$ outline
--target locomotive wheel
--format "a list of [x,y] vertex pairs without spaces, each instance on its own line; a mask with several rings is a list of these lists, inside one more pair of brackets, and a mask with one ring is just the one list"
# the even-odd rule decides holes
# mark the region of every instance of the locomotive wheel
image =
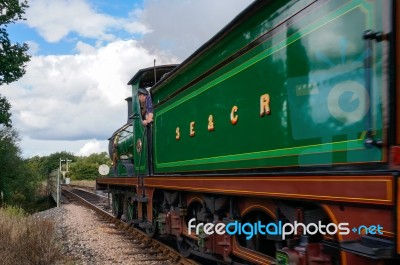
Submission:
[[120,219],[122,215],[123,211],[122,212],[121,198],[118,194],[112,193],[112,213],[115,218]]
[[133,201],[132,198],[133,197],[126,197],[125,200],[124,211],[125,221],[129,224],[131,224],[136,218],[137,220],[137,202]]

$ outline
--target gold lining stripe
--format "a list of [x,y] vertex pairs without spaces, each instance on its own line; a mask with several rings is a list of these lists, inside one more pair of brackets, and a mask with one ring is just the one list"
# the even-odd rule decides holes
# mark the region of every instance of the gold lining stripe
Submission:
[[334,196],[317,195],[299,194],[284,193],[266,192],[247,191],[241,190],[216,189],[206,188],[199,188],[179,186],[154,185],[147,185],[150,187],[155,187],[160,188],[160,187],[168,189],[177,189],[205,191],[218,191],[222,193],[238,193],[243,194],[266,195],[288,197],[308,198],[311,199],[320,199],[324,200],[329,199],[337,201],[363,202],[382,202],[376,204],[392,204],[392,200],[388,199],[366,198],[358,198]]
[[244,210],[242,211],[241,216],[242,217],[250,211],[250,210],[255,209],[262,209],[267,213],[274,219],[276,219],[276,215],[268,208],[264,206],[260,205],[256,204],[258,205],[252,205],[248,207]]
[[[338,224],[338,223],[337,219],[335,215],[331,209],[330,206],[323,204],[321,204],[321,206],[325,211],[328,215],[332,222],[336,224],[337,226]],[[340,243],[341,242],[343,241],[343,236],[339,233],[336,234],[336,235]]]
[[[194,180],[201,180],[214,181],[218,180],[223,181],[229,180],[240,181],[247,181],[251,180],[264,181],[295,181],[299,182],[308,181],[317,181],[334,182],[332,181],[341,182],[347,182],[351,181],[358,182],[382,182],[393,181],[390,179],[381,179],[384,178],[393,178],[390,176],[383,176],[379,178],[373,179],[369,179],[369,176],[358,176],[357,178],[351,177],[346,177],[334,179],[331,179],[329,176],[321,178],[304,178],[300,177],[280,177],[278,178],[272,177],[268,179],[260,177],[260,178],[247,177],[243,178],[228,177],[214,178],[216,177],[202,178],[181,177],[175,178],[169,178],[163,177],[158,178],[150,177],[145,179],[150,180],[164,180],[168,179],[168,181],[173,180],[181,181]],[[361,179],[367,177],[368,179]],[[338,176],[333,176],[336,177]]]

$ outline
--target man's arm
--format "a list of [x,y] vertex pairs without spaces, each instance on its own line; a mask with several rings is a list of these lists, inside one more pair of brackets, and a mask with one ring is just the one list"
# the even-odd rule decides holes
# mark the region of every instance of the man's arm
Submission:
[[144,125],[146,125],[152,122],[153,122],[153,110],[152,101],[150,96],[149,95],[146,99],[146,114],[145,118],[146,117],[145,121],[143,121]]
[[146,118],[143,122],[144,125],[151,124],[149,123],[153,122],[153,113],[149,112],[151,113],[146,114]]

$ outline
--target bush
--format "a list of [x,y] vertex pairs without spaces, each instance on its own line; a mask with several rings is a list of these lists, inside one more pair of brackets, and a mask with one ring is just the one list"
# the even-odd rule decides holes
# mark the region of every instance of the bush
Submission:
[[8,265],[14,264],[41,265],[54,264],[56,260],[60,257],[61,249],[59,243],[57,242],[54,224],[51,220],[45,219],[41,219],[26,215],[22,209],[14,207],[8,207],[0,210],[0,250],[1,264]]

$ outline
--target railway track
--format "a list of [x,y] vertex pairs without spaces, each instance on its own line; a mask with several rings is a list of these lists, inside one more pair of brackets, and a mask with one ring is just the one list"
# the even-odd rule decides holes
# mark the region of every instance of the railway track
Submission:
[[134,240],[131,255],[142,255],[146,256],[134,260],[139,262],[143,261],[148,262],[154,261],[158,264],[199,265],[200,263],[183,257],[174,249],[155,239],[148,237],[144,232],[129,225],[121,220],[114,217],[108,209],[108,198],[86,190],[75,187],[71,187],[65,184],[62,188],[62,194],[71,202],[78,202],[86,207],[95,211],[102,220],[115,225],[115,228],[124,233],[133,236]]

